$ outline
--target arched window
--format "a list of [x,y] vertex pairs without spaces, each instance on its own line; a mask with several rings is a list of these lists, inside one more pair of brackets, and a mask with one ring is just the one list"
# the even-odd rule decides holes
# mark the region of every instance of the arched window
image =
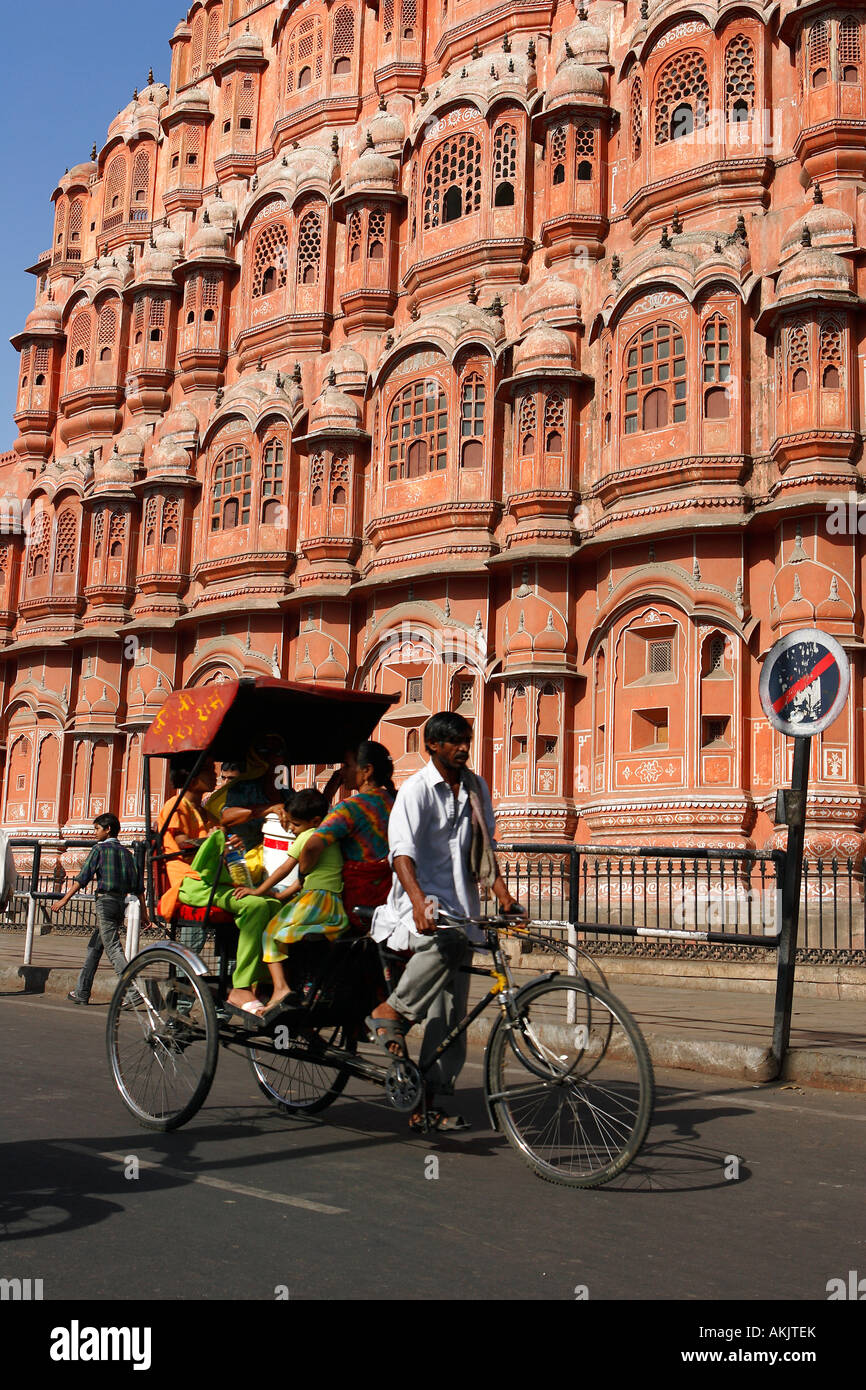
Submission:
[[348,457],[344,455],[334,455],[331,460],[330,475],[330,483],[331,501],[333,505],[345,506],[347,501],[349,478],[349,464]]
[[350,215],[347,228],[348,258],[350,263],[357,263],[361,257],[362,221],[360,211],[356,209]]
[[847,16],[840,21],[838,28],[838,59],[841,81],[845,83],[856,83],[860,82],[861,50],[860,27],[857,19],[852,16]]
[[558,185],[564,183],[566,174],[565,165],[567,150],[567,130],[563,127],[557,127],[551,132],[550,143],[550,157],[552,168],[552,185]]
[[705,386],[711,386],[704,394],[704,414],[707,419],[727,418],[729,413],[728,390],[719,384],[730,381],[730,328],[727,320],[722,315],[713,315],[704,325],[702,348],[702,379]]
[[287,97],[321,79],[324,47],[321,17],[314,15],[302,20],[291,32],[287,39],[286,84],[285,88]]
[[148,151],[140,150],[134,158],[131,188],[131,200],[130,220],[144,220],[147,215],[146,205],[148,197],[150,178],[150,161]]
[[576,175],[578,182],[590,181],[593,177],[596,151],[595,146],[595,132],[592,126],[583,124],[577,128],[575,143]]
[[485,402],[486,398],[485,385],[482,377],[477,373],[473,372],[464,379],[461,394],[461,422],[460,426],[461,446],[460,466],[469,469],[477,469],[483,466],[484,452],[483,443]]
[[787,369],[791,392],[798,393],[807,390],[809,386],[810,347],[808,329],[801,320],[789,325],[786,331],[786,347]]
[[830,56],[829,27],[827,21],[819,20],[809,30],[807,49],[808,84],[813,88],[821,88],[829,82],[830,68]]
[[69,335],[69,348],[70,360],[73,367],[80,367],[86,364],[89,356],[91,333],[91,323],[89,311],[83,309],[75,319],[72,324]]
[[332,49],[333,71],[335,75],[341,75],[347,73],[351,70],[351,61],[354,49],[354,13],[349,7],[344,5],[337,10],[334,16],[333,29]]
[[417,21],[417,9],[416,0],[402,0],[401,9],[401,35],[404,40],[412,40],[415,36],[415,28]]
[[324,481],[324,455],[317,454],[312,457],[310,464],[310,500],[313,507],[321,507]]
[[728,121],[735,123],[749,121],[754,108],[756,86],[754,48],[749,39],[743,34],[737,34],[727,45],[725,51],[725,99]]
[[367,251],[368,259],[375,260],[383,259],[386,227],[386,217],[385,208],[377,207],[370,210],[368,226]]
[[[80,259],[80,245],[83,222],[83,201],[78,199],[71,205],[68,228],[67,243],[67,253],[70,259]],[[75,255],[72,250],[75,246],[79,248]]]
[[231,529],[239,525],[248,526],[250,518],[252,475],[251,455],[243,445],[233,445],[223,450],[218,457],[213,471],[212,484],[211,531]]
[[632,85],[630,97],[630,130],[631,156],[633,161],[637,160],[640,156],[642,148],[643,122],[643,90],[641,76],[636,76]]
[[544,428],[545,454],[558,454],[563,453],[565,424],[565,406],[563,397],[558,393],[552,393],[546,397],[544,412]]
[[277,524],[279,519],[284,477],[284,446],[280,440],[272,439],[265,444],[262,457],[262,521],[266,524]]
[[30,529],[27,541],[27,577],[39,577],[47,572],[50,549],[51,530],[49,513],[41,507],[31,519]]
[[205,16],[202,9],[196,16],[192,26],[192,35],[190,49],[190,68],[189,72],[190,80],[196,80],[201,74],[205,48]]
[[388,480],[393,481],[403,477],[411,477],[445,468],[447,455],[447,431],[448,427],[446,398],[438,381],[433,377],[410,384],[399,393],[392,404],[389,416]]
[[673,57],[661,71],[656,88],[655,119],[655,144],[660,145],[689,134],[694,130],[706,126],[709,101],[709,83],[706,62],[698,51],[686,51]]
[[481,203],[481,147],[477,138],[468,131],[441,142],[428,158],[425,171],[424,204],[424,230],[430,230],[464,215],[468,215],[479,210]]
[[99,360],[103,361],[111,359],[117,327],[117,314],[112,304],[107,302],[100,310],[98,322],[97,341],[99,352]]
[[493,181],[494,205],[498,207],[513,206],[515,199],[514,187],[517,175],[517,132],[513,125],[508,123],[498,126],[494,133],[493,150]]
[[173,546],[177,544],[179,521],[179,501],[177,497],[169,497],[165,499],[163,508],[161,541],[163,546]]
[[70,507],[59,515],[57,521],[55,558],[55,572],[61,574],[70,574],[74,571],[77,552],[78,524],[76,516]]
[[256,242],[253,260],[252,291],[252,298],[261,297],[285,286],[287,282],[288,251],[289,237],[286,225],[280,221],[265,227],[259,235]]
[[[664,322],[644,329],[630,341],[626,351],[624,410],[625,434],[631,434],[643,429],[659,428],[669,422],[680,423],[686,420],[686,371],[684,338],[674,326]],[[672,396],[673,410],[669,409]]]
[[126,519],[124,514],[120,512],[112,512],[109,521],[108,547],[110,559],[122,559],[125,547],[126,529]]
[[205,64],[209,68],[213,65],[217,58],[219,34],[220,33],[222,4],[213,7],[208,14],[205,43]]
[[55,226],[55,244],[59,246],[63,242],[65,225],[66,209],[66,205],[65,200],[60,199],[57,206]]
[[519,430],[520,452],[522,456],[528,456],[534,454],[537,425],[537,415],[534,395],[527,395],[521,400],[519,415]]
[[843,366],[843,335],[841,322],[830,316],[823,316],[820,325],[819,343],[820,377],[822,388],[837,390],[842,386]]
[[322,224],[320,214],[315,211],[310,211],[301,219],[298,236],[298,257],[297,278],[298,284],[313,285],[318,284],[320,267],[322,232]]
[[393,37],[394,21],[394,0],[382,0],[382,6],[383,38],[385,43],[390,43]]
[[126,174],[126,156],[121,154],[114,157],[108,165],[105,177],[105,189],[103,205],[103,228],[113,227],[123,221],[123,207],[125,200]]

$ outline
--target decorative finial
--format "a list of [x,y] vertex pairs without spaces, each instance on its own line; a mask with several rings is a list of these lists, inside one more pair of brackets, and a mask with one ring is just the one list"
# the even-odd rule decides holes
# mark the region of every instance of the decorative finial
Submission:
[[283,379],[278,368],[275,377],[275,387],[277,390],[281,390],[283,386]]
[[296,150],[300,148],[300,142],[297,140],[292,140],[292,148]]
[[259,185],[259,179],[257,173],[253,175],[251,182],[251,190],[255,192]]
[[683,225],[678,212],[678,209],[674,208],[671,225],[671,230],[674,235],[680,235],[683,230]]
[[721,244],[719,238],[715,238],[713,247],[714,253],[718,254],[721,253]]
[[419,101],[422,106],[427,104],[429,100],[429,96],[427,92],[426,88],[422,88],[419,93]]
[[461,79],[465,79],[468,75],[468,71],[466,67],[462,67],[460,74]]
[[813,191],[813,200],[816,205],[822,205],[824,201],[821,185],[817,181],[813,183],[812,193]]
[[584,4],[582,2],[578,11],[578,17],[581,21],[585,21],[588,17],[588,13]]
[[503,37],[502,49],[506,54],[511,53],[512,47],[507,31]]
[[640,11],[640,18],[645,21],[648,17],[649,9],[648,0],[641,0]]
[[368,129],[366,133],[366,149],[375,149],[373,138],[370,130]]
[[470,303],[474,305],[478,303],[479,294],[476,280],[473,279],[468,291],[468,298]]
[[336,371],[332,365],[327,373],[327,382],[329,387],[335,387],[337,383]]
[[611,273],[612,279],[617,280],[619,279],[621,267],[621,261],[619,256],[614,253],[611,258]]
[[127,250],[127,260],[130,265],[132,265],[134,261],[134,250],[132,245],[130,245]]
[[293,371],[292,379],[295,385],[301,386],[302,381],[302,377],[300,363],[296,361]]
[[97,147],[96,142],[93,142],[91,150],[91,161],[95,162],[97,157]]
[[498,79],[498,73],[496,68],[494,64],[491,64],[490,71],[490,76],[496,80]]
[[740,241],[745,244],[748,238],[747,230],[744,215],[741,210],[737,216],[734,235]]
[[138,89],[134,88],[132,100],[137,101],[139,96]]
[[568,40],[566,39],[564,49],[565,47],[565,55],[567,59],[572,59],[574,56],[574,52]]
[[536,50],[534,40],[530,39],[527,48],[527,57],[531,66],[535,66],[536,54]]
[[387,105],[384,94],[380,94],[378,109],[384,112],[388,111],[387,110]]
[[488,312],[494,316],[502,319],[504,315],[504,305],[498,293],[488,308]]
[[288,164],[287,155],[285,154],[284,153],[282,160],[282,166],[287,168]]
[[209,213],[207,209],[205,209],[203,215],[202,221],[204,225],[210,225],[210,220]]
[[260,373],[264,371],[264,364],[263,357],[260,355],[257,361],[257,369]]
[[514,73],[515,67],[513,59],[509,59],[508,65],[508,69],[507,69],[509,73]]
[[148,77],[147,79],[148,85],[152,85],[154,82],[154,75],[152,67],[150,67],[148,73]]
[[420,316],[420,309],[417,303],[413,301],[409,307],[409,315],[413,322],[419,321]]
[[701,578],[701,571],[699,561],[696,554],[693,558],[693,578],[695,582],[700,582]]
[[801,245],[806,248],[811,247],[812,241],[811,232],[808,225],[804,225],[801,236]]
[[219,410],[223,402],[224,394],[222,386],[218,386],[215,393],[215,405],[217,410]]
[[478,43],[477,37],[476,36],[471,54],[472,59],[476,60],[481,57],[481,50]]
[[385,341],[385,346],[386,350],[390,350],[393,346],[395,340],[393,334],[389,332],[386,336]]
[[667,224],[662,229],[660,241],[661,248],[668,249],[672,246],[668,232]]

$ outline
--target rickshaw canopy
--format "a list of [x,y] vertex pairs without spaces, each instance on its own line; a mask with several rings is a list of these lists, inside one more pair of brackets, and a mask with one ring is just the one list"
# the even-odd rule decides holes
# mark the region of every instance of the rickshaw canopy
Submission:
[[237,680],[179,690],[169,696],[146,733],[143,750],[146,757],[163,757],[207,751],[218,762],[242,757],[256,738],[277,732],[284,741],[286,762],[291,765],[339,762],[345,751],[369,737],[386,711],[399,699],[399,695],[351,691],[332,686],[291,682],[269,677],[243,677]]

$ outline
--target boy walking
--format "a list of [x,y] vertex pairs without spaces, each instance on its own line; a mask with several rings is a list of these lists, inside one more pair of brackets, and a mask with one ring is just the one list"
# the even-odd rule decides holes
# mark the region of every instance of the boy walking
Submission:
[[138,871],[133,854],[119,842],[120,821],[112,812],[95,817],[96,843],[68,892],[50,907],[55,915],[83,888],[96,878],[96,909],[97,927],[89,939],[86,957],[75,988],[66,997],[77,1005],[88,1003],[97,967],[105,950],[119,977],[127,963],[120,940],[120,931],[124,921],[125,901],[128,894],[138,895],[141,905],[143,925],[146,921],[146,910],[140,887]]

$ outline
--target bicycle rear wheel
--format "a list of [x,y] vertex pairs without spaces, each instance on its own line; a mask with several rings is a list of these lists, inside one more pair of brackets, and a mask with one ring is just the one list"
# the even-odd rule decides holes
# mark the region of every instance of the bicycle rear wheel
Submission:
[[547,1181],[580,1188],[600,1187],[627,1168],[641,1148],[650,1124],[654,1098],[654,1080],[650,1057],[638,1026],[623,1005],[606,990],[584,979],[562,977],[527,986],[518,997],[519,1019],[512,1027],[502,1018],[495,1025],[487,1047],[485,1078],[488,1104],[494,1121],[536,1174]]
[[218,1048],[218,1026],[213,996],[181,952],[170,946],[147,950],[130,962],[121,976],[109,1008],[106,1043],[111,1070],[124,1105],[143,1127],[164,1131],[176,1129],[194,1115],[206,1099],[215,1073]]
[[324,1110],[341,1094],[349,1078],[349,1070],[325,1059],[325,1049],[330,1046],[353,1054],[356,1048],[356,1039],[353,1030],[344,1025],[319,1029],[287,1024],[276,1028],[274,1049],[249,1048],[249,1061],[260,1090],[277,1109],[288,1114],[313,1114]]

